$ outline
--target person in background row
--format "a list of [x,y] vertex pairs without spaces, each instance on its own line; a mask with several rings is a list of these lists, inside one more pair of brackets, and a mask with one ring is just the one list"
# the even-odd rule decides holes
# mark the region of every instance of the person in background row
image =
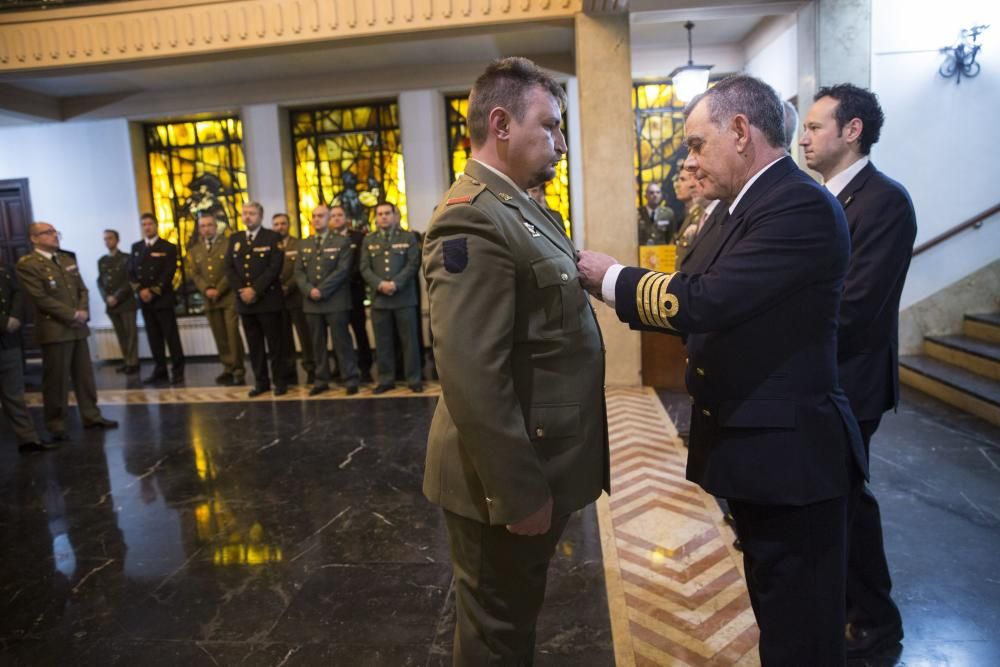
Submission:
[[78,264],[73,256],[60,250],[59,233],[50,223],[36,222],[29,225],[29,236],[35,251],[20,258],[16,266],[17,277],[36,310],[35,334],[42,351],[43,375],[43,410],[46,428],[54,441],[69,440],[66,422],[69,389],[71,382],[84,428],[117,429],[118,423],[103,416],[97,405],[97,394],[87,339],[89,335],[89,293],[80,275]]
[[366,295],[366,285],[360,270],[361,255],[366,233],[351,228],[350,221],[341,207],[340,214],[335,206],[331,213],[329,225],[330,232],[349,238],[352,257],[350,283],[351,312],[350,323],[356,344],[356,354],[360,375],[360,382],[367,384],[373,381],[371,373],[373,362],[373,355],[367,331],[367,317],[365,305]]
[[[884,412],[899,404],[898,351],[898,310],[917,230],[915,211],[906,189],[878,170],[868,157],[873,144],[877,142],[885,116],[874,93],[847,83],[819,89],[808,113],[800,141],[807,165],[822,174],[825,186],[843,206],[851,236],[851,257],[839,312],[838,347],[838,374],[860,426],[866,457],[870,454],[870,443]],[[867,483],[857,497],[850,519],[847,585],[847,653],[849,658],[869,658],[897,645],[903,637],[902,617],[891,596],[892,584],[884,548],[879,504]]]
[[282,333],[286,356],[285,361],[289,384],[297,384],[295,333],[298,335],[302,358],[302,367],[306,372],[306,384],[312,384],[315,380],[315,371],[314,350],[310,340],[309,327],[303,309],[303,295],[296,282],[294,271],[303,241],[290,235],[290,217],[285,213],[277,213],[272,218],[272,229],[280,235],[281,239],[279,246],[285,254],[280,277],[284,303]]
[[544,183],[527,189],[526,191],[531,199],[536,202],[544,213],[553,219],[559,228],[565,230],[565,220],[560,212],[549,207],[545,192],[546,185]]
[[[246,335],[255,383],[247,395],[252,398],[270,391],[273,377],[275,397],[287,394],[287,376],[286,359],[281,332],[283,301],[280,278],[283,261],[283,253],[279,245],[281,238],[276,232],[262,227],[264,209],[258,202],[249,202],[242,208],[242,220],[246,230],[235,233],[230,238],[225,261],[227,280],[237,293],[236,309],[240,315]],[[267,368],[270,359],[270,374]]]
[[22,293],[18,285],[14,270],[7,266],[0,265],[0,406],[11,426],[21,452],[44,451],[56,448],[55,444],[43,442],[39,437],[26,407],[24,396],[23,357],[21,339],[23,304]]
[[376,224],[379,230],[365,237],[361,257],[361,274],[374,293],[371,311],[376,344],[378,384],[372,393],[381,394],[394,388],[396,372],[394,334],[398,333],[403,349],[405,378],[410,390],[416,393],[423,392],[419,345],[418,320],[416,310],[418,299],[417,272],[420,266],[420,249],[414,234],[400,228],[395,203],[383,202],[376,207]]
[[790,101],[786,100],[783,103],[785,138],[786,143],[785,148],[791,155],[793,143],[799,120],[798,112],[795,106]]
[[649,183],[646,187],[644,192],[646,204],[638,209],[638,223],[639,245],[664,245],[672,242],[672,225],[675,213],[663,202],[661,186],[657,183]]
[[228,244],[227,239],[218,235],[218,221],[213,213],[206,211],[198,215],[198,241],[189,248],[187,258],[188,274],[203,297],[205,314],[223,366],[223,373],[214,379],[217,384],[228,386],[245,384],[245,370],[243,341],[239,329],[239,319],[236,312],[235,294],[228,280],[225,269],[225,261]]
[[303,307],[309,324],[309,336],[313,342],[317,369],[315,384],[309,392],[310,397],[327,391],[331,380],[327,349],[327,331],[329,330],[339,371],[348,395],[357,394],[359,385],[359,373],[349,326],[351,311],[350,279],[354,257],[350,237],[335,233],[328,228],[331,217],[337,217],[337,225],[346,225],[346,214],[343,207],[335,206],[331,209],[321,204],[312,211],[314,237],[301,242],[299,256],[295,268],[295,278],[304,297]]
[[117,368],[117,372],[131,375],[139,372],[138,337],[136,318],[138,306],[129,279],[129,255],[119,250],[119,233],[115,230],[109,229],[104,231],[104,242],[108,252],[98,260],[98,290],[106,306],[106,312],[112,323],[122,355],[123,364]]
[[685,217],[680,226],[675,239],[676,249],[675,267],[679,267],[683,261],[684,255],[693,242],[705,217],[705,209],[708,203],[702,195],[702,190],[693,174],[685,170],[681,170],[677,175],[674,181],[674,186],[676,197],[685,207]]
[[[148,384],[169,380],[171,384],[181,384],[184,380],[185,358],[179,334],[175,309],[176,303],[173,281],[177,266],[177,246],[159,237],[157,219],[150,213],[144,213],[141,217],[143,240],[132,244],[130,260],[130,279],[132,288],[138,295],[149,345],[154,361],[153,373],[143,380]],[[166,348],[169,348],[172,372],[168,377]]]

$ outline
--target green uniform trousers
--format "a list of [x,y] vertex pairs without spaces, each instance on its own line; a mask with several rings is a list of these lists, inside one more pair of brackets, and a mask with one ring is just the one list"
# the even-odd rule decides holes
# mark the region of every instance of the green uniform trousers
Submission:
[[73,341],[42,344],[43,378],[43,414],[46,427],[50,433],[66,432],[65,420],[67,411],[68,393],[71,382],[84,425],[95,422],[102,417],[97,405],[97,395],[94,377],[86,338],[81,338]]
[[406,382],[412,385],[422,382],[422,375],[420,357],[417,311],[415,306],[407,306],[395,309],[372,308],[370,312],[376,341],[376,363],[378,371],[378,384],[383,385],[395,384],[396,372],[394,335],[397,331],[403,350],[404,369]]
[[456,627],[454,639],[453,662],[454,667],[529,667],[533,663],[536,621],[544,600],[548,566],[570,516],[554,517],[549,532],[538,536],[522,536],[511,534],[504,525],[492,526],[445,511],[454,575],[456,598]]
[[220,360],[224,367],[224,372],[239,378],[245,377],[244,347],[239,326],[239,317],[234,307],[206,310],[205,313],[219,353]]
[[326,313],[307,313],[305,316],[309,324],[311,339],[313,343],[313,355],[316,361],[316,385],[327,384],[332,380],[328,361],[327,340],[327,331],[329,330],[340,376],[348,387],[355,387],[359,385],[360,375],[353,341],[349,328],[351,315],[350,310]]
[[121,351],[124,364],[129,367],[137,367],[139,364],[137,322],[136,324],[137,311],[133,310],[119,313],[107,313],[112,323]]
[[19,445],[38,441],[39,439],[27,409],[24,398],[24,387],[22,350],[19,346],[10,348],[0,348],[0,405],[4,414],[11,425]]

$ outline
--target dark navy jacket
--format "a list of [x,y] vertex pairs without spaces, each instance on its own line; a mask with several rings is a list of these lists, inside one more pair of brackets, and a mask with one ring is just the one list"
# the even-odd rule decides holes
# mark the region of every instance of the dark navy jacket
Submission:
[[860,422],[874,420],[899,403],[898,349],[898,316],[900,299],[911,258],[917,230],[914,208],[905,188],[882,173],[869,162],[837,196],[845,211],[850,232],[852,251],[841,304],[838,349],[840,384],[849,398],[856,417]]
[[[236,302],[236,311],[241,314],[257,314],[282,311],[284,307],[281,285],[281,271],[283,264],[284,254],[280,246],[281,236],[272,230],[261,227],[257,230],[252,244],[247,241],[247,231],[236,232],[230,238],[229,246],[226,256],[226,272],[229,283],[237,293]],[[256,293],[256,298],[251,304],[246,304],[238,297],[238,290],[245,287],[253,287]]]
[[163,309],[173,309],[176,303],[173,281],[177,268],[177,246],[159,237],[150,248],[144,240],[134,243],[131,247],[129,270],[129,278],[135,292],[145,288],[150,289],[154,295],[149,304],[138,300],[141,308],[158,310]]
[[616,285],[616,308],[619,318],[637,328],[685,333],[689,358],[686,379],[693,403],[687,477],[716,496],[766,504],[803,505],[847,494],[854,476],[853,466],[867,474],[867,464],[858,427],[837,378],[837,315],[851,248],[844,212],[833,196],[786,157],[768,168],[746,192],[732,215],[722,215],[699,239],[693,260],[700,272],[666,275],[635,268],[623,269]]

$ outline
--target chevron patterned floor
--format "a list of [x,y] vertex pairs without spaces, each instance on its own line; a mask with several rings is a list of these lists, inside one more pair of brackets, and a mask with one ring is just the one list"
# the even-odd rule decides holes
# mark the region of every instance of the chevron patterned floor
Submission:
[[652,389],[610,388],[607,395],[611,436],[612,496],[601,498],[599,509],[606,577],[618,667],[759,665],[757,646],[758,633],[743,578],[741,557],[732,549],[733,533],[723,522],[720,510],[712,497],[684,479],[686,452],[669,417]]

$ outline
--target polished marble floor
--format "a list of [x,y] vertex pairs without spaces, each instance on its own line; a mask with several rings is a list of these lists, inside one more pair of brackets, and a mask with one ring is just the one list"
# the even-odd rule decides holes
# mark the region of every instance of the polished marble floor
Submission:
[[[305,400],[295,394],[279,400],[242,400],[238,391],[208,386],[216,371],[213,365],[190,364],[186,388],[147,390],[100,366],[97,372],[105,414],[122,422],[122,429],[105,433],[71,429],[78,439],[55,454],[17,455],[7,425],[0,421],[0,665],[448,665],[453,609],[445,533],[439,513],[419,495],[424,438],[436,398],[433,386],[421,397],[402,389],[389,397]],[[546,609],[539,623],[539,665],[757,665],[736,551],[709,498],[681,480],[687,397],[641,390],[610,391],[615,496],[574,517],[554,561]],[[873,486],[882,503],[888,552],[907,636],[901,653],[866,663],[874,667],[999,665],[1000,659],[1000,430],[916,393],[906,392],[899,413],[887,415],[873,445]]]
[[[79,437],[55,454],[18,455],[11,444],[0,451],[0,597],[0,665],[346,665],[449,665],[453,611],[446,535],[441,516],[420,494],[424,441],[435,398],[407,397],[377,400],[105,405],[105,414],[122,422],[120,430],[103,433],[70,429]],[[539,665],[604,665],[614,664],[596,513],[593,507],[573,518],[554,561],[546,610],[539,624]],[[11,442],[3,424],[0,439]]]

